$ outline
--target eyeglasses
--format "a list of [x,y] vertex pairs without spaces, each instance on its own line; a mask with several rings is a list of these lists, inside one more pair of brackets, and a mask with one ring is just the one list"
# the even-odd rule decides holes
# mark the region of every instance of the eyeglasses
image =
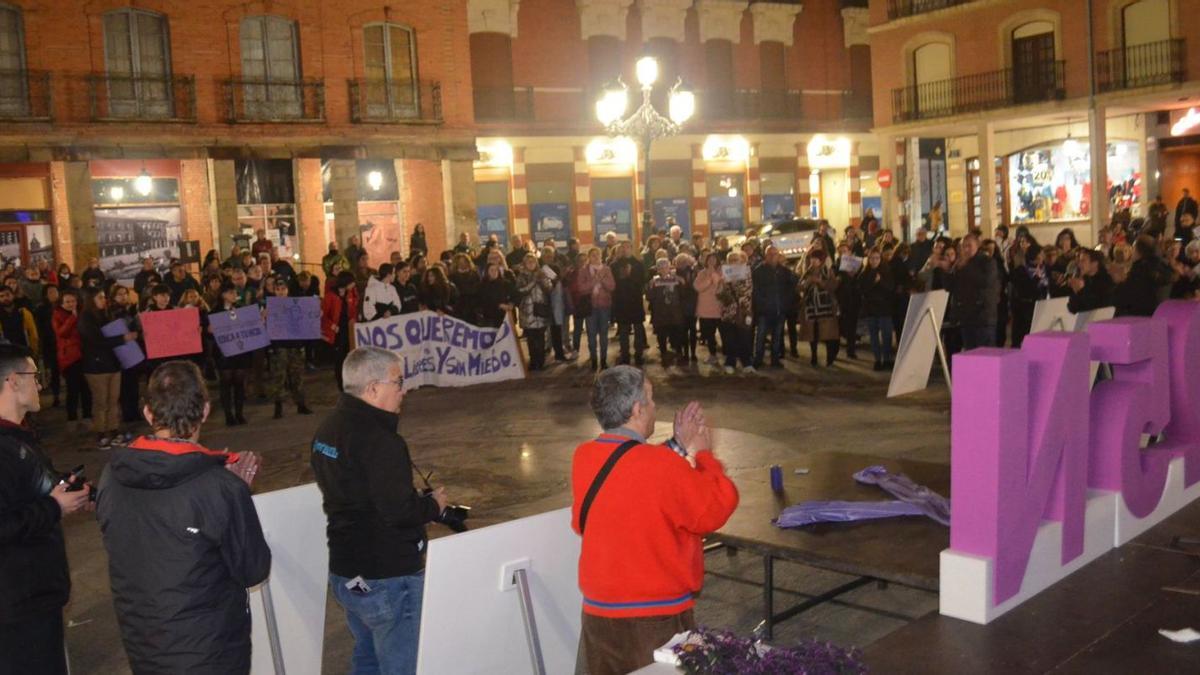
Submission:
[[14,371],[9,374],[16,375],[25,375],[34,376],[36,382],[40,387],[44,382],[44,375],[42,371]]
[[376,380],[375,383],[390,384],[394,385],[398,388],[402,389],[403,387],[404,380],[402,377],[395,380]]

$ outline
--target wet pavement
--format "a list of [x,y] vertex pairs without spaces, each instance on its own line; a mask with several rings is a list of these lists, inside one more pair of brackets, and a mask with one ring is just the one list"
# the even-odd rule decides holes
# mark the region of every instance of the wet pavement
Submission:
[[[886,400],[887,373],[872,373],[870,360],[841,361],[832,368],[809,366],[807,358],[786,360],[784,369],[730,376],[708,365],[663,369],[652,352],[646,370],[653,383],[659,422],[656,437],[667,437],[674,411],[691,399],[702,401],[715,432],[716,453],[732,473],[766,473],[770,464],[786,464],[797,452],[828,450],[949,463],[949,395],[936,373],[928,390],[892,401]],[[478,527],[570,505],[569,469],[573,447],[599,432],[587,404],[592,376],[582,362],[554,364],[529,379],[461,389],[422,389],[407,396],[400,426],[418,466],[447,488],[453,500],[473,506],[472,525]],[[106,559],[95,518],[87,514],[69,517],[65,524],[73,584],[72,600],[66,611],[69,653],[75,673],[129,673],[111,604]],[[250,395],[247,426],[227,429],[219,419],[206,425],[201,442],[210,447],[257,451],[265,457],[255,492],[284,488],[312,481],[308,452],[312,431],[337,398],[331,371],[321,370],[308,375],[307,387],[314,416],[300,416],[288,405],[283,420],[271,420],[272,407]],[[938,606],[935,594],[894,586],[866,585],[777,626],[774,641],[780,645],[804,636],[827,639],[843,645],[864,646]],[[720,551],[708,554],[706,587],[696,609],[700,623],[748,634],[761,619],[762,559],[745,551],[732,556]],[[98,480],[108,452],[86,448],[94,438],[81,425],[66,422],[62,407],[40,413],[48,447],[59,468],[87,464],[86,474]],[[778,608],[790,599],[815,595],[848,581],[850,577],[781,562],[775,568]],[[327,612],[324,673],[346,673],[352,644],[341,610],[331,602]],[[440,526],[432,526],[431,537],[449,533]]]

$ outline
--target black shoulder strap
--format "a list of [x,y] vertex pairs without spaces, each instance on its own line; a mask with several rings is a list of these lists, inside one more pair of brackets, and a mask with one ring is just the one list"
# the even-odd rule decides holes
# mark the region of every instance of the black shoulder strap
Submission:
[[595,477],[585,496],[581,505],[579,517],[579,527],[581,536],[585,529],[588,514],[591,506],[599,490],[618,461],[631,449],[642,442],[635,440],[628,440],[617,447],[608,458]]

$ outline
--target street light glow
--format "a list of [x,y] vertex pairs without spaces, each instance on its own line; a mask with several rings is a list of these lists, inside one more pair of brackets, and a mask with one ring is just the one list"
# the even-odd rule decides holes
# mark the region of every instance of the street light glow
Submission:
[[152,192],[153,186],[153,181],[151,176],[144,168],[138,177],[136,177],[134,181],[134,187],[137,192],[143,196],[147,196]]
[[669,102],[669,116],[674,123],[681,125],[691,118],[695,111],[695,96],[691,91],[683,90],[677,90],[672,92]]
[[607,126],[614,122],[624,115],[628,104],[628,97],[626,89],[613,87],[605,90],[602,97],[596,104],[596,112],[597,118],[603,125]]
[[657,80],[659,73],[659,69],[657,61],[653,57],[647,56],[638,60],[636,64],[636,74],[639,84],[645,88],[651,87]]

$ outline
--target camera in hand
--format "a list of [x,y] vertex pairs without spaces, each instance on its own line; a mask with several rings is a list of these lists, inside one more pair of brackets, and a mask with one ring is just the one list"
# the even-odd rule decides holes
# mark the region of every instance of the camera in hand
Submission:
[[[466,521],[470,514],[471,507],[463,505],[452,505],[447,505],[433,521],[443,524],[456,533],[466,532],[468,529]],[[428,488],[422,491],[422,495],[425,496],[432,494],[433,490]]]
[[[89,481],[83,473],[84,465],[78,465],[68,473],[64,474],[60,477],[61,481],[67,483],[66,492],[74,492],[83,490]],[[97,498],[97,492],[93,489],[88,496],[89,501],[95,502]]]

